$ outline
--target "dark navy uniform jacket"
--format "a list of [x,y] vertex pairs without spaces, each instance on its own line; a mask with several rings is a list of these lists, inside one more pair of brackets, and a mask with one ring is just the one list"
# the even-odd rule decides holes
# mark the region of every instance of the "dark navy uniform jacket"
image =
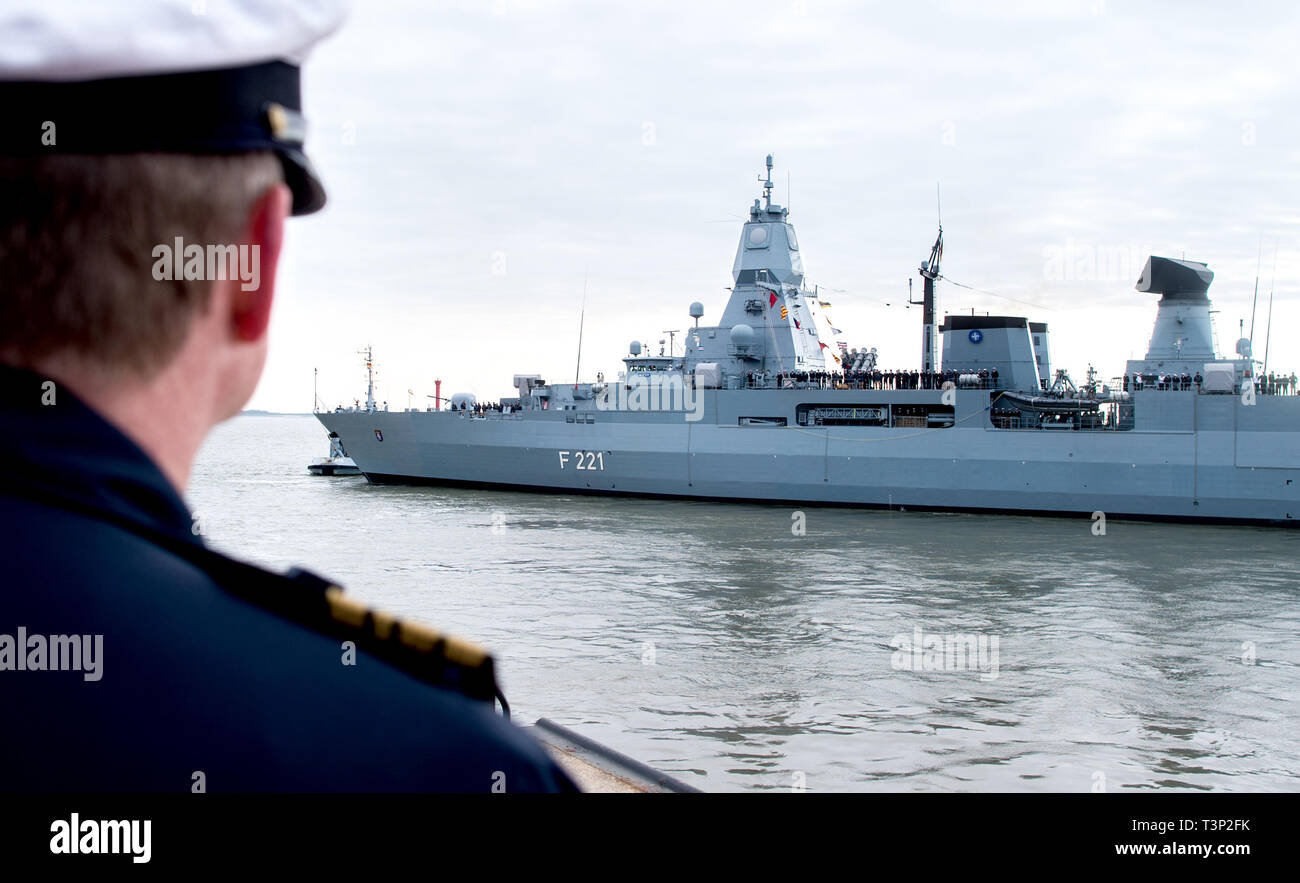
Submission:
[[[205,548],[181,499],[147,456],[124,435],[58,384],[54,404],[42,404],[44,377],[0,366],[0,773],[0,791],[187,792],[199,781],[211,792],[572,791],[575,787],[537,742],[497,714],[481,678],[438,655],[378,644],[374,617],[357,627],[356,665],[342,664],[350,625],[327,616],[323,581],[310,577],[296,581],[233,561]],[[84,671],[16,670],[12,652],[6,662],[3,636],[15,642],[21,629],[29,636],[103,635],[98,680],[87,680]]]

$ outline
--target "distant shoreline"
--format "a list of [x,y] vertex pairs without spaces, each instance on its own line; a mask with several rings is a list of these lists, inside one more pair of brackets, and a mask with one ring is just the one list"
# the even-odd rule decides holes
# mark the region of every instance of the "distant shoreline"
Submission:
[[262,410],[250,409],[248,410],[241,410],[237,416],[300,416],[309,417],[314,415],[308,412],[278,412]]

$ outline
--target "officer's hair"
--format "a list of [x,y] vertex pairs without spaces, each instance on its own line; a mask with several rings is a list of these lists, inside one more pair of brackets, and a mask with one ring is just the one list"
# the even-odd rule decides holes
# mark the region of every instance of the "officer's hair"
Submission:
[[0,157],[0,310],[0,352],[27,367],[53,355],[70,356],[109,373],[149,378],[170,361],[184,341],[193,316],[208,305],[211,281],[155,281],[153,248],[182,236],[184,243],[203,246],[238,243],[255,200],[283,177],[278,160],[270,152],[236,155],[143,154],[91,156]]

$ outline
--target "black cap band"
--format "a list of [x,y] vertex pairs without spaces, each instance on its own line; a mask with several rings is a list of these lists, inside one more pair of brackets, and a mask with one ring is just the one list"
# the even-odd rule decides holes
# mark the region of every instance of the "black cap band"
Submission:
[[325,204],[325,191],[302,150],[305,125],[301,113],[299,68],[281,60],[231,68],[79,81],[0,81],[0,155],[164,153],[223,154],[269,151],[279,155],[293,198],[294,215],[313,213]]

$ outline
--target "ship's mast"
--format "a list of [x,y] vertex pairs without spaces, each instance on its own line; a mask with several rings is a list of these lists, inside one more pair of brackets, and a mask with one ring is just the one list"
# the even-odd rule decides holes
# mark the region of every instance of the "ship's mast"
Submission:
[[771,177],[773,166],[773,155],[769,154],[766,157],[766,180],[760,175],[757,180],[763,184],[765,201],[764,210],[771,211],[771,193],[774,186]]
[[579,332],[577,357],[575,365],[575,371],[574,390],[578,389],[579,383],[580,367],[582,351],[583,331],[585,323],[585,302],[587,294],[587,272],[584,270],[584,283],[582,305],[580,315],[580,327]]
[[940,221],[937,238],[932,248],[929,260],[921,263],[919,271],[923,279],[923,293],[922,300],[918,302],[909,299],[909,303],[923,305],[923,332],[921,350],[921,360],[922,370],[931,371],[937,370],[935,304],[935,282],[940,276],[940,265],[943,249],[942,226]]
[[373,360],[373,347],[368,345],[367,348],[357,352],[365,356],[365,361],[368,377],[366,407],[366,411],[373,411],[377,410],[374,395]]
[[1259,281],[1262,262],[1262,234],[1261,234],[1257,256],[1257,271],[1254,286],[1254,293],[1252,302],[1251,325],[1250,339],[1252,352],[1252,367],[1253,365],[1253,341],[1255,329],[1255,323],[1258,300]]
[[1277,248],[1275,243],[1275,252],[1273,264],[1273,271],[1270,283],[1269,299],[1268,306],[1268,317],[1266,325],[1266,332],[1265,353],[1260,376],[1266,376],[1267,372],[1269,349],[1269,345],[1271,337],[1271,317],[1272,313],[1277,254]]

